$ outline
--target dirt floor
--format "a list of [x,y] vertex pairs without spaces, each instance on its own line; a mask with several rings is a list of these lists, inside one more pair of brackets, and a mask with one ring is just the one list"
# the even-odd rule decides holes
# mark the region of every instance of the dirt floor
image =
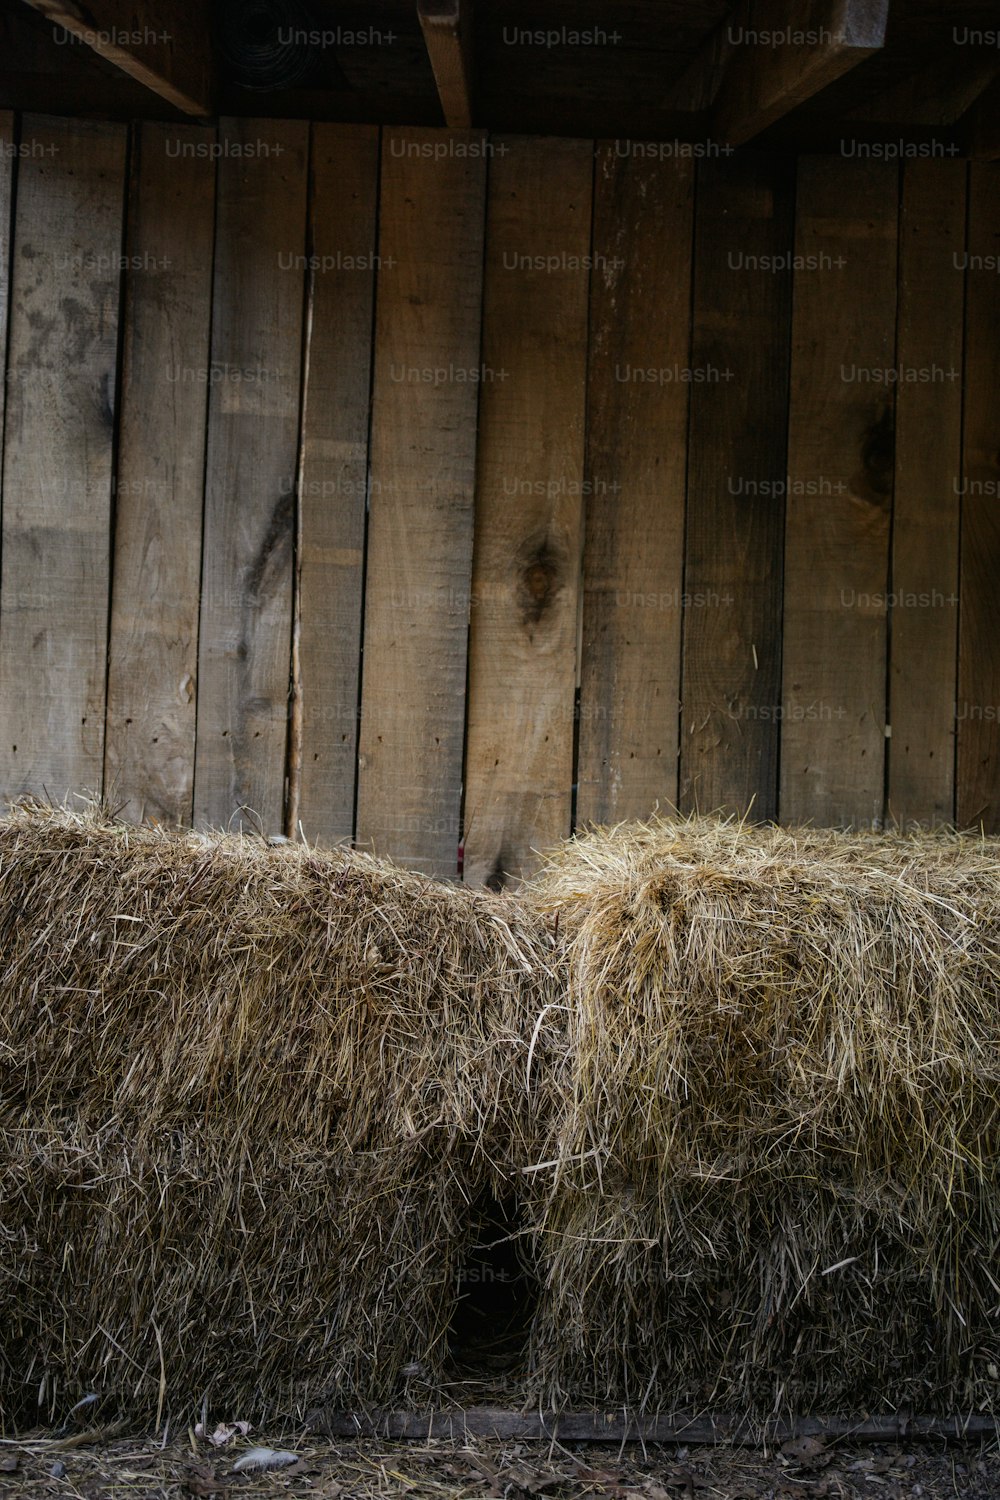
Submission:
[[[188,1500],[192,1497],[339,1497],[409,1496],[413,1500],[476,1500],[480,1497],[529,1500],[533,1497],[608,1497],[612,1500],[878,1500],[996,1500],[1000,1495],[1000,1456],[996,1442],[972,1446],[935,1442],[899,1446],[798,1439],[773,1452],[733,1447],[617,1448],[481,1441],[463,1447],[437,1439],[423,1444],[367,1440],[345,1443],[319,1442],[289,1433],[236,1432],[219,1447],[190,1433],[184,1441],[114,1437],[96,1443],[94,1434],[0,1440],[0,1500],[35,1497],[42,1500]],[[282,1453],[283,1467],[253,1472],[236,1467],[256,1446]]]

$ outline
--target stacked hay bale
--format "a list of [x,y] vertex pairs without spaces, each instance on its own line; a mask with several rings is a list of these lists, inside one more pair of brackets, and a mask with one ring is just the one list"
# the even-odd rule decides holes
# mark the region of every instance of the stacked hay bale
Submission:
[[552,998],[551,946],[509,901],[436,883],[345,850],[321,854],[244,837],[170,835],[37,807],[18,811],[0,827],[0,1410],[6,1421],[63,1412],[85,1389],[108,1393],[122,1410],[161,1416],[196,1411],[205,1395],[231,1413],[294,1412],[317,1400],[357,1405],[395,1397],[404,1364],[419,1360],[432,1380],[444,1363],[458,1267],[475,1226],[470,1205],[536,1156],[553,1105],[542,1097],[553,1033],[541,1016]]
[[[343,850],[324,853],[247,838],[163,833],[34,806],[0,824],[0,1421],[62,1413],[87,1389],[133,1416],[188,1418],[204,1400],[233,1416],[292,1415],[310,1406],[422,1402],[449,1365],[449,1336],[483,1202],[504,1202],[539,1290],[523,1361],[494,1399],[758,1413],[913,1408],[937,1413],[990,1404],[998,1381],[1000,1283],[1000,844],[968,838],[791,832],[706,820],[601,830],[559,848],[519,897],[461,890]],[[401,1375],[414,1362],[429,1384],[407,1390]]]
[[531,1348],[535,1386],[545,1402],[587,1398],[645,1407],[857,1412],[906,1404],[944,1412],[991,1402],[998,1383],[1000,1283],[1000,844],[953,837],[790,832],[703,820],[635,826],[586,836],[553,853],[525,899],[558,928],[567,974],[570,1066],[544,1158],[555,1165],[529,1176],[543,1287]]

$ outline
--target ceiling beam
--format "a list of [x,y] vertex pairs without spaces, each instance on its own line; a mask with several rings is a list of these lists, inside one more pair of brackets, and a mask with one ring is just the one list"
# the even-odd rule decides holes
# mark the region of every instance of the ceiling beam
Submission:
[[418,0],[417,9],[446,124],[450,128],[469,128],[472,124],[472,76],[473,72],[471,7],[470,0]]
[[967,154],[974,158],[994,160],[1000,157],[1000,80],[996,80],[990,87],[962,117],[958,126]]
[[201,117],[212,113],[212,70],[209,17],[205,0],[162,0],[144,7],[127,0],[89,0],[85,8],[74,0],[24,0],[30,6],[95,53],[186,114]]
[[736,146],[749,141],[884,46],[889,0],[791,0],[745,0],[728,22],[713,35],[677,85],[677,99],[692,108],[711,106],[710,134],[715,139]]

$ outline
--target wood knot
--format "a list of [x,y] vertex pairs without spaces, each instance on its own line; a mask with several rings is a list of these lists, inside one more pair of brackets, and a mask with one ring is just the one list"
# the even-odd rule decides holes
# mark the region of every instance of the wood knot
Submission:
[[863,469],[863,479],[859,488],[861,493],[876,503],[888,502],[892,493],[895,456],[894,414],[891,406],[886,406],[879,417],[863,434],[861,457]]
[[522,625],[527,626],[537,625],[551,609],[560,590],[560,575],[562,571],[562,557],[547,539],[528,548],[520,563],[518,586],[518,604]]

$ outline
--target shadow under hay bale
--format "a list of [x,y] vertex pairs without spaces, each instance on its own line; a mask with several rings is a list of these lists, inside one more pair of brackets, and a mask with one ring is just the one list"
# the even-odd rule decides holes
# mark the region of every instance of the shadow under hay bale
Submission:
[[971,839],[793,833],[705,821],[601,831],[557,850],[524,898],[558,924],[567,968],[570,1072],[565,1109],[545,1150],[555,1166],[532,1179],[532,1223],[545,1273],[531,1351],[536,1391],[545,1403],[584,1398],[647,1408],[825,1411],[900,1405],[944,1411],[991,1403],[997,1387],[1000,1224],[1000,846]]
[[[549,946],[509,902],[434,883],[354,853],[269,848],[251,839],[162,834],[35,808],[0,826],[0,1235],[0,1402],[5,1422],[61,1414],[84,1389],[105,1393],[131,1413],[190,1413],[206,1393],[230,1412],[296,1411],[323,1399],[361,1405],[392,1398],[408,1360],[439,1374],[446,1356],[457,1270],[474,1231],[468,1207],[537,1151],[541,1084],[526,1085],[528,1049],[552,989]],[[540,1062],[552,1038],[544,1027],[534,1044]]]

